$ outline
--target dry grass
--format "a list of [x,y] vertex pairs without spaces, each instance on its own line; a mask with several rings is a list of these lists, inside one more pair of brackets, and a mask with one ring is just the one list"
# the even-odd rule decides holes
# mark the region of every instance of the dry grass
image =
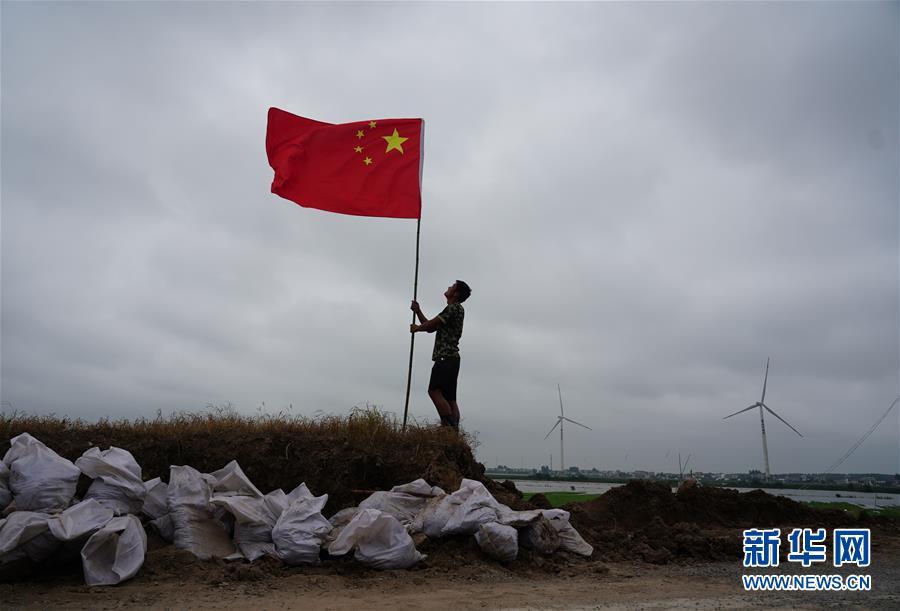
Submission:
[[434,484],[453,490],[463,476],[482,480],[483,467],[474,461],[470,444],[475,441],[465,433],[458,435],[445,428],[411,422],[404,432],[399,417],[370,405],[352,410],[347,416],[321,415],[312,418],[284,413],[243,415],[229,406],[221,407],[212,406],[204,412],[179,412],[165,418],[160,414],[153,419],[87,421],[54,416],[31,416],[17,413],[0,416],[0,450],[5,451],[11,438],[23,432],[29,433],[66,458],[75,461],[87,448],[116,446],[129,450],[141,465],[145,479],[159,476],[167,480],[170,465],[189,465],[203,472],[214,471],[235,458],[250,478],[264,492],[277,488],[289,490],[304,480],[315,494],[330,493],[329,505],[334,509],[357,503],[360,494],[352,491],[382,489],[423,477]]

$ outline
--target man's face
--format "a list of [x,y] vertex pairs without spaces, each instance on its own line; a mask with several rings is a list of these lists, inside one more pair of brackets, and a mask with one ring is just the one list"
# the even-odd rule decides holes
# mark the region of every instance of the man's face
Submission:
[[456,283],[454,282],[453,284],[448,287],[444,294],[445,297],[449,299],[449,298],[453,297],[456,293]]

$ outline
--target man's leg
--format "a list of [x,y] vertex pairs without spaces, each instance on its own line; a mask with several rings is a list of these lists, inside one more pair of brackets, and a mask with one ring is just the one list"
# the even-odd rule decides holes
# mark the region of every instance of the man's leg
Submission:
[[450,424],[450,420],[452,417],[452,409],[448,401],[444,397],[440,388],[434,388],[436,389],[429,390],[428,393],[433,402],[440,417],[442,425]]
[[451,416],[453,420],[455,428],[459,428],[460,414],[459,408],[457,402],[454,400],[448,402],[451,409]]

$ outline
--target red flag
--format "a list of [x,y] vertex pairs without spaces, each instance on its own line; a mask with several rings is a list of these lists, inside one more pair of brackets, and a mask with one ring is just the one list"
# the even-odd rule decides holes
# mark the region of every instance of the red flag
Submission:
[[302,206],[351,215],[403,218],[419,218],[421,209],[421,182],[423,126],[423,119],[381,119],[343,124],[329,124],[297,116],[276,108],[269,108],[266,147],[269,163],[275,173],[271,191]]

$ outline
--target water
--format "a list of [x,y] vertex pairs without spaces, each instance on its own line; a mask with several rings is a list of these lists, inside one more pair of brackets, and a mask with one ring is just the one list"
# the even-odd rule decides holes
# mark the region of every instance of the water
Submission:
[[[761,488],[769,494],[784,496],[800,502],[845,502],[868,508],[900,505],[900,494],[862,492],[858,491],[846,491],[795,489],[782,488],[778,489]],[[556,481],[529,480],[512,480],[520,491],[532,493],[543,493],[559,491],[581,492],[591,494],[602,494],[613,488],[624,484],[612,483]],[[743,493],[759,488],[732,488]]]

